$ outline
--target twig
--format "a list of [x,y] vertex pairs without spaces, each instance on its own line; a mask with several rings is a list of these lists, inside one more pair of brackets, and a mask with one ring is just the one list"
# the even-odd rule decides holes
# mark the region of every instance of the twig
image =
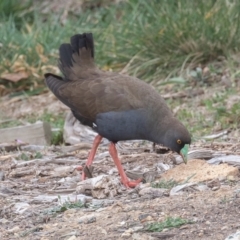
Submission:
[[15,167],[17,168],[18,167],[22,167],[31,165],[35,164],[39,165],[43,165],[51,163],[58,164],[79,164],[80,161],[78,160],[61,159],[59,159],[53,158],[55,159],[46,159],[44,160],[40,159],[36,159],[25,162],[18,163]]
[[138,159],[138,157],[154,157],[159,158],[160,155],[155,153],[139,153],[141,154],[137,154],[123,155],[121,157],[121,162],[123,163],[137,161]]
[[229,132],[229,130],[225,130],[221,132],[216,134],[208,135],[201,138],[205,139],[215,139],[223,136],[228,134]]

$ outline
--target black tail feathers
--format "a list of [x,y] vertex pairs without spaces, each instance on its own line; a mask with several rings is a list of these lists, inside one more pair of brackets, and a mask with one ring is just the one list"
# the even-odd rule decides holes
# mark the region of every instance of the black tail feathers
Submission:
[[[73,61],[73,56],[74,54],[78,54],[79,58],[83,60],[87,60],[88,62],[92,60],[93,62],[94,54],[94,46],[93,37],[92,33],[85,33],[81,34],[77,34],[71,37],[70,44],[65,43],[60,46],[59,50],[60,60],[60,66],[62,71],[65,67],[71,67],[73,66],[73,62],[76,61],[76,56]],[[81,54],[81,51],[84,47],[87,51],[83,54]]]
[[93,37],[92,33],[85,33],[81,34],[78,34],[71,37],[71,45],[74,51],[78,51],[80,49],[84,47],[91,52],[91,57],[94,58],[94,46]]

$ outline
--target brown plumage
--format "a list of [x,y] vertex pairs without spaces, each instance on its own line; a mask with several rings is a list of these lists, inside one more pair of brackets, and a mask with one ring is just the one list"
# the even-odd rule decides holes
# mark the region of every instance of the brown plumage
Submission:
[[151,141],[155,143],[160,143],[179,153],[186,144],[190,144],[191,140],[190,136],[186,128],[175,118],[162,97],[149,85],[139,79],[122,74],[102,71],[97,68],[94,62],[94,47],[92,33],[77,34],[71,38],[71,44],[62,44],[59,50],[60,56],[59,63],[59,67],[64,76],[63,78],[49,73],[45,75],[46,83],[49,88],[56,96],[60,100],[71,109],[74,115],[80,122],[93,128],[99,135],[96,139],[94,146],[89,156],[87,166],[92,163],[96,150],[103,136],[112,142],[109,150],[117,166],[123,182],[126,186],[133,186],[137,184],[129,182],[123,170],[117,155],[115,147],[115,142],[123,140],[142,139]]

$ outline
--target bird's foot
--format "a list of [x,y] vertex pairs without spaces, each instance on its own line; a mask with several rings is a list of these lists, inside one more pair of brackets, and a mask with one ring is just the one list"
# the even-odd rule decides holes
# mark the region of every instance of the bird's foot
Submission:
[[80,166],[75,168],[79,171],[82,171],[81,179],[82,181],[87,179],[85,178],[92,178],[93,167],[90,165],[91,166],[86,166],[84,167]]
[[123,185],[127,188],[133,188],[137,186],[142,180],[143,179],[139,179],[134,181],[130,181],[127,179],[123,179],[121,180]]
[[98,135],[97,135],[94,140],[94,142],[91,150],[88,157],[85,167],[80,166],[76,168],[77,170],[82,171],[81,181],[82,179],[82,181],[86,179],[88,176],[88,178],[92,178],[92,174],[93,168],[91,167],[94,157],[96,153],[96,151],[102,139],[102,136]]

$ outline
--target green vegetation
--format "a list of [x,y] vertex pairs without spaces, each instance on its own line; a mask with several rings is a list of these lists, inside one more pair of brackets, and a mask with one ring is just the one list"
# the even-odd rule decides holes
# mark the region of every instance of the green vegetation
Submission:
[[174,187],[175,186],[179,185],[175,180],[171,179],[172,180],[162,180],[158,182],[152,183],[152,187],[155,188],[163,188],[170,189]]
[[93,9],[86,9],[78,15],[69,14],[63,24],[61,20],[62,14],[57,15],[45,14],[33,9],[32,1],[28,1],[23,5],[17,4],[12,0],[0,3],[1,21],[0,31],[2,48],[0,72],[8,71],[12,72],[22,69],[26,70],[30,75],[29,89],[35,80],[42,81],[42,74],[47,71],[56,71],[57,49],[62,42],[68,41],[71,35],[84,31],[93,32],[96,40],[96,53],[97,63],[104,69],[120,70],[124,67],[127,72],[148,81],[153,81],[161,84],[160,79],[177,75],[190,64],[192,68],[198,64],[213,60],[220,56],[226,56],[239,50],[240,40],[239,24],[240,20],[240,3],[221,0],[203,1],[174,1],[164,0],[158,1],[130,0]]
[[161,180],[158,182],[154,182],[150,185],[154,188],[163,188],[170,189],[178,185],[180,185],[188,183],[190,179],[194,177],[197,174],[195,173],[191,175],[186,179],[186,180],[182,182],[178,182],[172,179],[168,180]]
[[147,226],[146,230],[152,232],[160,232],[164,229],[169,228],[174,228],[179,227],[186,224],[192,223],[191,221],[183,219],[184,218],[177,217],[175,218],[171,217],[167,217],[166,220],[162,221],[163,222],[158,222],[152,223],[148,226]]
[[[2,89],[13,96],[22,94],[27,95],[35,95],[46,91],[42,75],[47,72],[60,74],[57,66],[58,48],[62,42],[68,42],[70,37],[76,33],[93,32],[95,40],[96,62],[100,68],[105,70],[120,71],[136,76],[153,85],[163,93],[176,92],[183,90],[191,93],[188,100],[179,98],[167,100],[172,109],[178,106],[184,105],[177,112],[178,117],[196,137],[231,127],[235,129],[239,126],[240,106],[238,102],[231,105],[227,104],[228,99],[231,95],[236,93],[237,82],[240,76],[238,54],[240,46],[240,1],[210,0],[195,1],[189,0],[154,0],[150,1],[140,0],[127,0],[116,3],[112,1],[91,0],[85,1],[81,7],[69,8],[64,5],[59,11],[53,12],[49,2],[44,9],[41,4],[33,1],[8,0],[0,2],[0,60],[0,97]],[[208,89],[208,87],[219,85],[221,78],[227,76],[228,90],[222,89],[218,92],[202,99],[200,103],[192,100],[195,96],[191,92],[198,88]],[[21,80],[14,81],[4,78],[6,73],[18,74],[23,72],[24,76]],[[53,143],[58,143],[62,141],[61,134],[54,137]],[[82,4],[75,1],[77,5]]]
[[45,112],[42,116],[39,117],[35,117],[29,120],[32,122],[37,122],[35,121],[40,120],[44,122],[48,122],[51,124],[52,130],[53,130],[56,129],[54,130],[56,131],[52,131],[52,137],[51,141],[53,145],[58,145],[63,143],[63,129],[65,118],[64,114],[59,114],[55,115],[50,113]]
[[43,157],[41,152],[31,153],[22,152],[18,158],[17,159],[21,160],[28,161],[32,159],[41,159]]
[[41,231],[42,230],[44,229],[41,227],[34,227],[29,230],[27,230],[21,233],[20,235],[21,237],[25,237],[32,233]]
[[[69,200],[70,201],[65,201],[65,202],[60,204],[59,206],[54,206],[56,207],[50,208],[45,210],[44,213],[50,215],[57,215],[55,214],[63,212],[69,209],[74,209],[83,208],[87,206],[79,200],[73,202]],[[59,198],[60,200],[60,197]]]
[[[199,136],[202,135],[206,135],[210,133],[215,129],[214,131],[218,131],[224,129],[228,129],[229,127],[233,129],[237,129],[239,125],[240,119],[240,104],[237,98],[230,100],[232,96],[236,96],[240,93],[237,93],[236,89],[230,88],[231,89],[217,91],[207,97],[205,96],[198,104],[189,102],[187,107],[179,110],[177,114],[179,119],[187,124],[188,124],[190,132],[192,132]],[[175,100],[170,101],[169,105],[176,106],[182,104],[182,100]],[[186,122],[186,119],[191,119],[190,121]]]

